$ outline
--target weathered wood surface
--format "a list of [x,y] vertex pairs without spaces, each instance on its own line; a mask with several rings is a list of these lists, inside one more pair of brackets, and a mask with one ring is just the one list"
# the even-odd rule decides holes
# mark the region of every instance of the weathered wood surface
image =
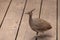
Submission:
[[[25,1],[26,0],[13,0],[8,11],[8,13],[4,21],[1,29],[0,30],[0,40],[15,40],[15,38],[18,26],[22,13]],[[43,0],[43,4],[42,11],[41,18],[47,21],[52,25],[52,29],[48,31],[45,32],[45,34],[47,34],[51,36],[52,37],[48,37],[44,38],[46,37],[42,38],[38,38],[38,40],[56,40],[56,0]],[[36,32],[35,32],[32,30],[31,29],[29,25],[28,19],[29,21],[29,16],[26,14],[24,14],[21,25],[19,31],[18,35],[17,40],[35,40]],[[25,13],[35,8],[36,9],[33,13],[33,18],[38,18],[39,16],[39,12],[41,0],[28,0],[27,5],[25,11]],[[6,9],[8,5],[9,2],[7,0],[6,4],[7,2],[6,6],[7,5],[5,8],[4,6],[5,5],[5,1],[4,0],[4,5],[1,4],[2,6],[3,7],[0,7],[1,8],[3,8],[1,10],[4,8],[4,10],[5,11],[1,11],[1,12],[0,16],[1,16],[0,20],[4,17],[1,15],[5,15],[4,14],[3,12],[5,12]],[[0,2],[0,4],[1,3],[3,2]],[[9,1],[10,1],[11,0],[9,0]]]
[[9,4],[10,0],[0,0],[0,25],[1,23],[1,22],[4,16],[6,11]]
[[[52,26],[52,29],[46,32],[45,34],[47,34],[51,36],[52,37],[42,38],[38,38],[38,40],[56,40],[56,0],[44,0],[43,5],[41,17],[42,18],[49,22]],[[21,25],[20,32],[19,31],[18,39],[16,40],[35,40],[35,37],[33,37],[37,35],[36,34],[34,31],[32,31],[28,23],[28,19],[29,19],[28,15],[24,14],[23,20]],[[28,4],[27,5],[25,13],[26,12],[27,12],[35,8],[37,9],[32,13],[34,13],[33,16],[33,18],[38,18],[39,12],[39,5],[40,7],[39,3],[40,5],[40,0],[35,1],[37,0],[28,0]]]
[[58,40],[60,40],[60,0],[58,0]]
[[[24,14],[23,19],[21,25],[19,34],[17,40],[31,40],[31,38],[32,38],[37,34],[33,31],[32,31],[29,25],[29,16],[26,14]],[[37,17],[38,19],[39,15],[39,10],[40,4],[40,0],[28,0],[25,12],[26,13],[30,11],[35,8],[37,10],[34,11],[33,18],[36,18]]]
[[[51,34],[52,36],[50,40],[56,40],[56,0],[44,0],[43,8],[42,11],[43,9],[42,13],[41,18],[45,19],[47,21],[52,25],[52,29],[47,32],[47,34]],[[47,40],[49,40],[48,38]]]
[[[25,1],[23,0],[13,0],[11,4],[7,14],[4,21],[2,26],[0,30],[0,40],[15,40],[15,37],[17,29],[21,16],[24,4]],[[3,14],[2,11],[0,16]],[[4,2],[5,2],[5,1],[4,0]],[[2,5],[2,4],[1,3],[1,5]],[[4,6],[4,5],[3,4],[3,6]],[[6,8],[6,7],[5,6],[5,8]]]

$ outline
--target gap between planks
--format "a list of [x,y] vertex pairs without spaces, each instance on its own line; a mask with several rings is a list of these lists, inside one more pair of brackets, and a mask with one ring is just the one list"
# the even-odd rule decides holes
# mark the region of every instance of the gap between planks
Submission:
[[[26,14],[24,14],[23,19],[21,24],[20,29],[17,40],[29,40],[33,39],[34,36],[36,36],[36,33],[30,28],[28,19],[29,19],[28,15]],[[30,11],[35,8],[36,10],[32,13],[34,13],[33,16],[33,18],[38,18],[39,16],[39,12],[40,4],[40,0],[28,0],[28,1],[25,12],[26,13]],[[38,8],[37,9],[37,7],[38,7]],[[35,39],[35,38],[34,37],[34,39]]]
[[17,27],[19,23],[19,21],[21,18],[23,8],[24,4],[25,1],[23,0],[13,0],[13,2],[11,4],[9,9],[7,13],[8,13],[5,18],[4,23],[3,21],[2,28],[0,30],[0,34],[1,36],[0,35],[0,40],[15,40],[15,37],[17,30],[18,27]]
[[[41,16],[41,18],[47,21],[51,24],[53,28],[45,33],[48,34],[54,37],[50,38],[47,38],[47,39],[56,40],[56,30],[55,32],[56,28],[56,25],[55,27],[56,23],[56,0],[44,0],[43,5],[42,11],[43,9]],[[20,29],[17,40],[32,40],[32,38],[35,38],[33,37],[37,34],[33,31],[32,31],[29,25],[28,21],[29,17],[25,14],[24,13],[23,19],[21,24]],[[37,0],[35,0],[31,1],[33,0],[28,0],[28,3],[26,8],[25,13],[35,8],[37,9],[32,13],[34,13],[33,16],[33,18],[38,18],[38,16],[40,5],[40,0],[35,1]],[[43,40],[42,38],[41,40]],[[45,39],[46,40],[46,37]],[[35,39],[33,39],[33,40],[34,40]],[[38,38],[38,40],[39,40],[39,39]]]
[[6,16],[9,9],[10,5],[12,1],[13,0],[10,0],[9,4],[5,13],[0,25],[0,29],[2,25]]

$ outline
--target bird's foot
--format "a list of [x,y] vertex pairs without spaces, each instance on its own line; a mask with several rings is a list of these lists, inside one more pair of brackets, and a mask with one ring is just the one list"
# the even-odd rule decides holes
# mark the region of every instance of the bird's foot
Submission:
[[38,38],[38,32],[36,32],[36,39],[35,40],[39,39]]
[[37,35],[35,40],[38,40],[38,36]]

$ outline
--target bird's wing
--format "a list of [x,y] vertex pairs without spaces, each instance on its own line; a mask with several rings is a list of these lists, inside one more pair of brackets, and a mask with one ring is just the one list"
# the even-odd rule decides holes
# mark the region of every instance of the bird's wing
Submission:
[[49,23],[42,19],[40,19],[36,18],[38,19],[33,19],[32,23],[39,28],[42,28],[46,26],[47,24],[47,27]]

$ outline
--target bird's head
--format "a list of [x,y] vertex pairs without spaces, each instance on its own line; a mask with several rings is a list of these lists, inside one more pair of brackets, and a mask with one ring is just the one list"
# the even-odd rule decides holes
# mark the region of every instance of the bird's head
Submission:
[[32,15],[33,13],[32,12],[36,9],[33,9],[27,13],[24,14]]

